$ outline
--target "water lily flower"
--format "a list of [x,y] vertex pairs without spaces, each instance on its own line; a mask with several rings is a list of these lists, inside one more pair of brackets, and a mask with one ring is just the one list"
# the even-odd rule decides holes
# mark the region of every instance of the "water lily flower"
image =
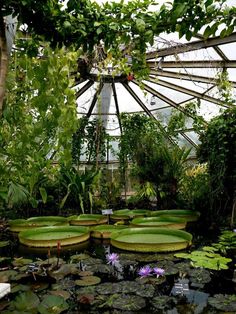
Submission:
[[236,233],[236,229],[232,229],[234,230],[232,231]]
[[110,253],[112,254],[108,254],[106,255],[107,263],[113,265],[113,266],[119,261],[119,257],[117,253]]
[[164,269],[156,267],[153,268],[153,273],[157,275],[157,277],[162,276],[164,275],[165,271]]
[[140,268],[140,270],[138,272],[139,276],[141,276],[141,278],[147,277],[147,276],[151,275],[152,271],[152,268],[148,265],[145,266]]

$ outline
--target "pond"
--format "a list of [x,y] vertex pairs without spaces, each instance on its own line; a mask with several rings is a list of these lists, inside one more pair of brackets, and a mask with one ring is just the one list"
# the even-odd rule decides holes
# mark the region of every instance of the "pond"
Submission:
[[[90,239],[78,245],[62,247],[58,247],[54,249],[29,248],[19,244],[17,238],[11,233],[5,230],[3,238],[10,241],[8,246],[0,249],[0,282],[11,282],[11,293],[0,300],[0,312],[4,314],[11,313],[46,313],[128,313],[165,313],[169,314],[204,313],[236,313],[236,282],[231,266],[228,270],[212,271],[202,268],[193,268],[188,260],[176,257],[174,253],[134,253],[117,249],[110,245],[109,240]],[[195,245],[205,240],[196,238]]]

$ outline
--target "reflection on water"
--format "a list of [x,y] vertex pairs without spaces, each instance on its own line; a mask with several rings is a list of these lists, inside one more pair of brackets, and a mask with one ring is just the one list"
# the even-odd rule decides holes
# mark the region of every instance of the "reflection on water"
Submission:
[[[50,249],[50,253],[53,257],[54,254],[55,256],[58,254],[58,250],[56,247],[50,248],[46,247],[44,248],[30,247],[20,244],[18,248],[18,254],[24,256],[44,257],[46,256],[47,257],[49,249]],[[60,253],[60,255],[65,256],[69,256],[75,253],[76,252],[81,252],[88,249],[90,244],[90,240],[88,240],[81,243],[65,246],[61,246]]]

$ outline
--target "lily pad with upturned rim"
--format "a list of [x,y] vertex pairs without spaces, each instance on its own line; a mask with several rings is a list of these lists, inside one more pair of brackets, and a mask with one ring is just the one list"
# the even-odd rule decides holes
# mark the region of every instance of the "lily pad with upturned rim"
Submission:
[[95,238],[104,239],[110,239],[112,232],[122,230],[126,228],[128,228],[128,226],[124,225],[98,225],[100,226],[93,227],[91,230],[91,237]]
[[192,235],[189,233],[181,230],[177,230],[165,228],[129,228],[118,232],[113,232],[111,238],[111,243],[113,246],[124,250],[142,252],[164,252],[175,251],[184,249],[190,245],[192,240]]
[[107,223],[108,219],[107,217],[99,214],[82,214],[78,216],[74,216],[69,219],[70,226],[71,225],[86,226],[90,226],[103,224]]
[[56,247],[59,241],[61,246],[70,245],[80,243],[85,241],[89,239],[90,235],[89,229],[85,227],[79,226],[81,227],[71,226],[52,226],[50,227],[35,228],[34,230],[29,230],[23,231],[19,233],[19,239],[20,243],[28,246],[37,247]]
[[10,220],[9,223],[10,231],[14,232],[18,232],[26,230],[33,229],[39,227],[51,226],[58,225],[68,225],[68,221],[65,217],[57,216],[43,216],[41,217],[32,217],[28,219],[27,220],[23,219]]
[[159,210],[151,212],[150,216],[161,216],[176,217],[183,218],[188,222],[190,222],[197,221],[200,215],[200,213],[196,211],[191,210],[179,209],[171,209],[169,210]]
[[151,217],[135,218],[131,221],[131,227],[160,227],[176,229],[183,229],[186,227],[187,221],[183,218],[174,217],[164,216],[157,217],[159,216],[155,217]]
[[112,221],[127,220],[132,219],[136,217],[142,217],[147,216],[151,213],[150,212],[149,210],[141,209],[136,209],[132,210],[128,209],[120,209],[122,210],[117,210],[113,212],[113,213],[110,217]]

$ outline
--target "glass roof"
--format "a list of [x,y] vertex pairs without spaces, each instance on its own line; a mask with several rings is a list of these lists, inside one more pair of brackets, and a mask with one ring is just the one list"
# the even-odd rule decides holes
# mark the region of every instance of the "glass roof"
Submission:
[[[143,90],[141,90],[138,83],[135,79],[129,80],[118,77],[113,77],[107,73],[101,76],[101,82],[98,81],[96,74],[85,79],[76,86],[77,94],[78,114],[81,116],[85,115],[90,118],[102,117],[103,123],[108,133],[115,136],[120,135],[118,115],[122,112],[132,113],[137,112],[144,112],[149,115],[160,121],[166,126],[173,109],[184,110],[184,105],[190,101],[197,101],[201,103],[197,113],[207,121],[219,113],[221,109],[227,108],[227,106],[222,100],[217,83],[218,76],[223,70],[228,72],[228,76],[232,87],[232,94],[235,98],[236,92],[236,32],[224,38],[218,36],[204,40],[202,35],[204,28],[197,38],[193,38],[189,42],[185,38],[179,39],[177,34],[161,34],[161,36],[156,38],[154,45],[148,49],[146,56],[147,64],[150,69],[149,77],[143,83]],[[192,124],[190,120],[187,120],[186,131],[181,132],[179,136],[180,145],[190,145],[195,146],[199,144],[198,136],[192,131],[188,131]],[[234,0],[226,2],[230,5],[234,4]]]

